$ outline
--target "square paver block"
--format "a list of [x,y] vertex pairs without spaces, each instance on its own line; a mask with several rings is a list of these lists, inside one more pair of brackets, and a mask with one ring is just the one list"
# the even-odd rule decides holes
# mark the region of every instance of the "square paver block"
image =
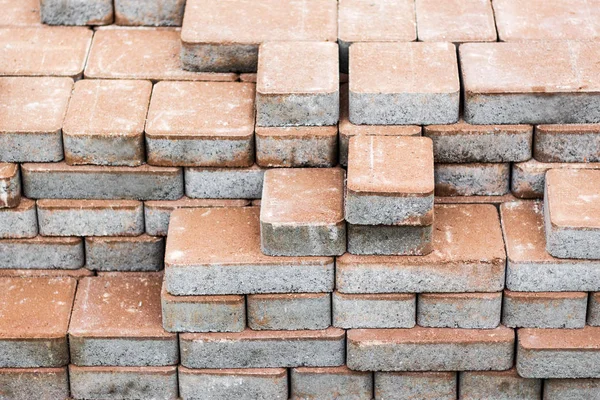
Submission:
[[0,209],[7,208],[14,208],[18,206],[21,200],[21,182],[19,165],[11,163],[0,163]]
[[193,167],[184,169],[185,177],[185,192],[188,197],[196,199],[260,199],[262,195],[264,172],[266,170],[256,165],[249,167],[241,168]]
[[159,82],[154,88],[146,125],[146,142],[149,164],[163,166],[243,167],[251,166],[254,162],[254,107],[255,85],[251,83],[231,82]]
[[0,387],[2,387],[2,392],[0,392],[5,399],[18,400],[27,400],[32,399],[45,400],[66,399],[70,396],[68,373],[66,367],[59,367],[55,368],[4,368],[0,369]]
[[[464,91],[464,117],[466,122],[473,124],[528,124],[593,123],[600,122],[600,78],[600,44],[596,42],[574,41],[530,41],[507,43],[470,43],[462,45],[459,50]],[[546,59],[553,59],[552,63],[539,62]]]
[[0,209],[0,239],[13,239],[30,238],[34,237],[38,234],[37,211],[35,201],[22,197],[19,203],[15,208],[6,208]]
[[67,337],[67,330],[77,283],[76,279],[68,278],[0,278],[0,343],[0,367],[7,368],[61,367],[67,365],[69,360]]
[[588,294],[584,292],[515,292],[505,289],[503,298],[502,315],[502,322],[505,326],[517,328],[561,328],[565,329],[582,328],[586,325],[586,315],[588,304]]
[[500,324],[502,303],[502,292],[495,293],[423,293],[418,295],[417,304],[417,324],[424,327],[455,328],[478,329],[491,329],[496,328]]
[[444,1],[430,0],[416,0],[417,32],[419,41],[428,42],[451,42],[455,43],[474,42],[495,42],[497,37],[492,5],[490,0],[448,0]]
[[271,42],[260,45],[257,78],[256,112],[257,126],[308,126],[337,125],[339,118],[339,69],[337,44],[322,42]]
[[279,294],[256,294],[247,296],[248,328],[255,330],[314,330],[325,329],[331,326],[331,298],[329,293],[283,293]]
[[0,240],[0,254],[4,255],[0,259],[0,270],[33,270],[44,271],[59,270],[64,272],[76,270],[84,266],[85,260],[84,244],[82,238],[76,237],[54,237],[36,236],[32,238],[24,238],[6,239]]
[[80,366],[163,366],[177,364],[179,358],[177,335],[166,331],[162,327],[160,295],[162,280],[160,275],[113,274],[108,276],[84,278],[80,281],[69,329],[69,339],[72,364]]
[[64,76],[77,78],[82,75],[92,38],[92,31],[82,27],[44,27],[32,28],[0,28],[0,76]]
[[130,79],[168,80],[231,81],[237,80],[237,75],[232,73],[193,73],[182,69],[179,56],[181,46],[179,30],[171,28],[149,28],[137,29],[109,27],[95,30],[94,37],[85,71],[85,78]]
[[557,162],[566,163],[596,163],[600,161],[600,125],[594,124],[560,124],[556,125],[539,125],[535,127],[534,139],[535,145],[534,152],[534,156],[536,160],[546,163],[553,163]]
[[291,381],[290,400],[314,399],[327,400],[345,399],[350,400],[372,400],[373,377],[372,373],[353,371],[344,366],[338,367],[329,367],[315,368],[307,367],[295,368],[291,370],[290,383]]
[[592,399],[600,394],[600,379],[545,379],[543,390],[545,396],[544,400],[558,399],[567,400]]
[[598,245],[600,241],[600,171],[586,170],[549,170],[546,175],[544,199],[544,223],[546,235],[546,248],[549,253],[558,258],[600,259],[600,249]]
[[165,238],[150,236],[146,234],[133,237],[85,237],[86,263],[86,267],[93,270],[100,271],[120,271],[127,272],[158,271],[163,269],[163,264],[165,244]]
[[415,125],[448,124],[457,122],[459,118],[460,89],[456,51],[455,46],[449,43],[356,43],[350,47],[349,62],[349,120],[355,124],[382,125]]
[[347,253],[336,259],[336,289],[343,293],[396,293],[451,292],[457,293],[468,292],[498,292],[504,289],[505,264],[506,260],[503,240],[497,210],[493,205],[485,204],[435,205],[435,216],[433,240],[434,251],[425,256],[396,256],[352,255]]
[[501,196],[510,193],[510,179],[511,163],[435,163],[435,192],[436,196]]
[[140,165],[145,161],[144,148],[144,126],[153,85],[148,81],[108,80],[81,80],[76,83],[63,126],[63,132],[65,159],[68,165],[92,164],[97,165],[120,165],[135,166]]
[[61,131],[74,81],[70,78],[38,77],[1,77],[0,82],[0,91],[2,95],[0,102],[0,162],[43,162],[60,161],[63,157],[63,148]]
[[274,257],[265,255],[261,252],[259,211],[258,207],[230,207],[226,208],[183,210],[177,210],[172,213],[169,230],[165,260],[165,279],[167,292],[176,295],[196,295],[229,294],[327,292],[332,291],[334,283],[334,261],[332,257]]
[[357,136],[350,139],[348,158],[348,174],[345,205],[346,218],[349,223],[360,225],[430,225],[433,217],[433,205],[434,179],[432,142],[429,138],[415,137],[372,136]]
[[457,373],[453,372],[375,372],[374,377],[374,391],[376,400],[392,399],[399,400],[409,400],[425,398],[429,398],[439,400],[456,400],[457,392]]
[[541,202],[531,201],[506,202],[500,206],[500,210],[507,255],[506,288],[512,291],[525,292],[590,291],[600,291],[600,260],[566,259],[555,258],[547,252],[542,207]]
[[114,14],[113,9],[113,2],[109,0],[40,0],[40,8],[42,23],[50,25],[106,25],[112,23]]
[[150,2],[142,0],[114,0],[115,25],[136,26],[181,26],[183,18],[186,0],[154,0]]
[[0,23],[0,26],[16,27],[37,26],[41,25],[40,8],[40,0],[23,0],[16,2],[12,0],[0,0],[0,6],[3,11],[3,19]]
[[261,229],[261,249],[264,254],[277,256],[331,256],[343,254],[346,250],[346,224],[344,218],[344,190],[345,170],[337,168],[275,169],[266,171],[265,175],[260,215]]
[[307,2],[303,0],[265,0],[258,2],[251,0],[187,0],[185,16],[181,33],[182,50],[181,55],[182,64],[184,69],[195,71],[228,72],[255,72],[257,68],[258,48],[261,43],[271,41],[328,41],[335,42],[337,38],[337,2],[333,0],[325,0],[317,2]]
[[415,326],[416,303],[416,295],[407,293],[369,294],[346,294],[335,291],[332,295],[332,308],[333,326],[345,329],[366,328],[411,328]]
[[537,400],[541,399],[542,389],[542,380],[538,379],[528,379],[520,377],[514,367],[506,371],[480,371],[460,372],[459,379],[459,391],[461,399],[470,400],[494,399],[501,400],[521,399],[522,400]]

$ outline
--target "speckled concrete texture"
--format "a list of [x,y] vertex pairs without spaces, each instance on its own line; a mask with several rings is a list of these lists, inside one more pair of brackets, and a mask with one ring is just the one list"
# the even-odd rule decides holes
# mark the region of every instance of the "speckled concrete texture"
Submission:
[[41,5],[40,10],[43,23],[51,25],[106,25],[112,23],[113,19],[113,5],[111,0],[70,0],[66,1],[60,0],[41,0]]
[[21,198],[19,205],[13,208],[0,208],[0,239],[32,238],[36,236],[38,232],[37,216],[36,205],[34,201],[25,198]]
[[248,328],[255,330],[314,330],[325,329],[331,325],[331,298],[329,293],[301,293],[299,294],[260,294],[247,296],[247,308]]
[[313,399],[328,400],[334,400],[342,398],[349,400],[372,400],[373,375],[369,372],[358,372],[349,370],[345,365],[340,367],[312,368],[295,368],[291,370],[291,382],[290,399],[295,400]]
[[375,372],[374,376],[375,382],[374,386],[376,399],[410,400],[417,399],[430,398],[440,400],[455,400],[457,392],[457,374],[454,372]]
[[263,185],[263,178],[265,170],[255,165],[248,168],[185,168],[185,192],[188,197],[193,198],[212,199],[257,199],[261,198]]
[[333,326],[345,329],[366,328],[411,328],[415,326],[416,303],[416,295],[412,294],[348,294],[333,292],[332,298]]

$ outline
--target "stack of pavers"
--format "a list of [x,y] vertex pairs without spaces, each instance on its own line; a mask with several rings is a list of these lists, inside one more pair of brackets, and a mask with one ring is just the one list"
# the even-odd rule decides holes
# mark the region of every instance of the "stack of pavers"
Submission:
[[0,399],[397,399],[600,399],[600,170],[600,79],[600,2],[587,0],[312,0],[40,0],[0,0],[0,142]]

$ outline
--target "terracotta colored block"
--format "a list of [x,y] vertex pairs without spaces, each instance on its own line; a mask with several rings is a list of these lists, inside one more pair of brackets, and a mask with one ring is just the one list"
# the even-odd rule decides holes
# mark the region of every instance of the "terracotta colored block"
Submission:
[[346,294],[335,291],[332,295],[333,326],[345,329],[366,328],[411,328],[415,326],[416,303],[416,294]]
[[177,366],[153,367],[125,367],[119,366],[95,367],[83,367],[69,364],[69,378],[73,399],[99,400],[141,399],[174,400],[178,398]]
[[348,331],[347,365],[350,369],[364,371],[427,371],[506,370],[512,366],[515,335],[513,330],[502,326],[491,330],[439,328],[423,328],[418,326],[410,329],[354,329]]
[[433,249],[432,242],[433,225],[430,220],[428,225],[420,225],[416,226],[404,225],[360,225],[348,224],[347,230],[348,242],[347,248],[349,253],[359,255],[424,255],[429,254]]
[[510,173],[511,167],[510,163],[479,163],[455,164],[435,163],[435,194],[438,196],[501,196],[510,193]]
[[69,339],[72,364],[80,366],[158,366],[173,365],[178,362],[178,348],[177,335],[165,331],[162,326],[160,293],[162,280],[160,276],[130,276],[126,274],[85,278],[80,281],[69,328]]
[[144,234],[136,237],[89,237],[85,238],[86,259],[86,267],[93,270],[102,271],[122,271],[126,272],[135,271],[157,271],[163,269],[163,263],[165,243],[165,239],[161,237],[155,237]]
[[184,69],[196,71],[227,72],[231,71],[242,72],[253,72],[257,70],[258,48],[261,43],[275,40],[280,41],[336,41],[337,37],[336,32],[337,2],[333,0],[308,3],[302,0],[266,0],[259,3],[249,0],[189,0],[186,5],[185,18],[181,34],[182,47],[181,58]]
[[592,326],[600,326],[600,292],[589,293],[589,305],[587,317],[587,323]]
[[185,5],[186,0],[157,0],[149,2],[142,0],[114,0],[115,14],[115,25],[142,26],[181,26],[183,18]]
[[[71,166],[64,163],[38,163],[34,164],[21,164],[24,196],[37,199],[59,199],[63,198],[82,199],[100,199],[169,200],[175,200],[182,197],[184,191],[183,170],[179,168],[142,165],[137,167],[117,166]],[[89,184],[94,181],[94,185]]]
[[327,292],[332,291],[334,283],[334,261],[332,257],[273,257],[264,255],[260,248],[260,236],[259,209],[255,207],[233,207],[216,209],[176,210],[171,217],[165,260],[165,280],[167,292],[176,295],[196,295],[229,294]]
[[22,198],[17,207],[0,209],[0,239],[13,239],[30,238],[35,237],[38,233],[37,214],[35,201],[26,198]]
[[291,370],[291,400],[312,399],[333,400],[341,398],[351,400],[372,400],[373,375],[369,372],[360,372],[352,371],[345,366],[338,367],[314,368],[295,368]]
[[534,140],[535,144],[534,151],[534,155],[535,159],[541,162],[547,162],[552,163],[556,162],[579,163],[600,162],[600,126],[593,124],[584,125],[576,124],[572,125],[538,125],[535,129]]
[[325,329],[331,326],[331,299],[329,293],[294,293],[290,294],[256,294],[247,296],[248,328],[255,330],[312,330]]
[[586,170],[549,170],[546,175],[544,198],[544,222],[546,237],[546,250],[555,257],[564,258],[591,259],[600,260],[600,249],[598,245],[600,238],[600,171]]
[[435,162],[440,163],[493,163],[528,161],[532,157],[533,138],[533,127],[528,125],[473,125],[460,121],[452,125],[432,125],[424,127],[423,135],[429,137],[433,140]]
[[282,400],[287,399],[288,389],[288,377],[287,370],[282,368],[259,368],[237,369],[191,369],[180,366],[178,369],[180,394],[184,400],[206,400],[229,399],[245,400],[264,399]]
[[351,44],[357,42],[407,42],[416,40],[415,0],[382,0],[375,3],[358,0],[340,0],[338,8],[338,41],[340,48],[340,71],[348,73],[348,50]]
[[60,0],[40,0],[40,8],[42,23],[50,25],[92,25],[90,26],[112,24],[114,15],[113,8],[113,4],[111,0],[70,0],[66,1]]
[[254,164],[253,166],[245,168],[213,168],[209,167],[193,168],[185,168],[185,192],[188,197],[202,199],[255,199],[260,198],[262,194],[264,173],[266,170]]
[[588,300],[588,294],[584,292],[513,292],[505,289],[503,299],[502,322],[505,326],[517,328],[583,328],[586,323],[586,315]]
[[[60,161],[63,157],[63,149],[61,133],[62,125],[73,86],[73,80],[69,78],[27,77],[5,77],[0,79],[0,92],[4,93],[0,107],[0,161],[9,162],[35,162]],[[31,108],[35,104],[35,111]]]
[[40,8],[40,0],[23,0],[15,2],[14,0],[0,0],[0,7],[3,11],[3,18],[0,22],[0,27],[9,26],[37,26],[41,25]]
[[336,259],[336,289],[343,293],[411,293],[434,292],[497,292],[504,288],[505,253],[497,210],[493,205],[439,205],[435,207],[435,217],[433,243],[434,252],[424,256],[359,256],[346,254]]
[[[597,61],[600,56],[600,44],[592,42],[558,41],[534,42],[496,43],[470,43],[462,45],[459,50],[464,91],[464,117],[466,122],[473,124],[530,124],[593,123],[600,122],[600,100],[597,93],[600,86],[599,74],[600,68]],[[552,59],[553,63],[538,62],[545,59]]]
[[437,196],[433,199],[435,204],[492,204],[498,206],[503,203],[517,201],[518,199],[511,194],[511,193],[505,195],[499,196]]
[[507,258],[506,288],[512,291],[527,292],[587,291],[595,291],[600,290],[600,262],[593,260],[560,259],[552,256],[546,251],[546,239],[544,233],[544,227],[542,207],[541,203],[530,201],[503,203],[500,208],[504,238],[506,244]]
[[137,201],[129,200],[53,200],[49,199],[37,201],[39,229],[40,234],[44,236],[137,236],[142,234],[144,230],[143,213],[143,204]]
[[47,400],[66,399],[70,396],[68,375],[66,366],[59,368],[8,368],[0,369],[0,396],[5,399],[18,400],[29,400],[35,398],[41,400]]
[[540,400],[542,393],[542,381],[539,379],[526,379],[519,376],[515,368],[505,371],[486,371],[460,372],[459,379],[459,391],[461,399],[470,400],[496,399],[501,400],[521,399],[522,400]]
[[69,360],[67,337],[67,330],[77,283],[73,278],[0,278],[0,311],[2,315],[0,319],[0,368],[20,368],[61,367],[66,365]]
[[148,201],[144,202],[145,229],[147,234],[154,236],[167,236],[170,216],[173,211],[177,209],[198,208],[235,207],[241,207],[250,205],[249,200],[213,199],[192,199],[185,196],[178,200],[170,200]]
[[149,164],[164,166],[242,167],[251,166],[254,162],[254,108],[255,86],[250,83],[228,82],[159,82],[154,88],[146,125],[146,142]]
[[417,33],[420,42],[451,42],[455,43],[474,42],[495,42],[497,37],[492,5],[490,0],[454,0],[441,2],[434,0],[416,0]]
[[455,46],[448,43],[357,43],[351,47],[349,58],[349,120],[355,124],[381,125],[412,124],[417,125],[448,124],[457,122],[459,118],[460,87]]
[[190,368],[260,368],[316,366],[325,367],[343,365],[345,357],[345,331],[337,328],[329,328],[324,330],[274,331],[255,331],[247,329],[239,333],[185,333],[180,335],[181,359],[181,365]]
[[556,399],[567,400],[594,399],[600,397],[600,379],[544,379],[544,400],[551,400]]
[[346,250],[346,224],[344,218],[344,189],[345,171],[339,168],[319,169],[307,169],[276,169],[265,172],[260,217],[261,250],[264,254],[276,256],[333,256],[343,254]]
[[600,327],[593,327],[587,326],[582,329],[540,329],[524,328],[518,330],[518,342],[516,354],[516,365],[519,375],[526,378],[600,378]]
[[256,92],[256,126],[313,126],[336,125],[339,119],[339,76],[338,47],[336,43],[314,42],[270,42],[261,45],[258,62]]
[[13,208],[18,206],[21,200],[21,182],[19,165],[10,163],[0,163],[0,209],[7,208]]
[[255,73],[242,73],[240,74],[239,75],[239,80],[242,82],[247,82],[256,83],[257,79],[257,74]]
[[94,272],[84,267],[77,269],[0,269],[0,277],[36,278],[41,277],[45,278],[64,277],[70,277],[78,280],[84,277],[94,276]]
[[136,166],[144,163],[144,126],[153,85],[148,81],[104,80],[81,80],[76,83],[63,126],[64,151],[67,164],[72,165],[90,164],[99,165],[119,165]]
[[181,44],[179,30],[170,28],[114,28],[96,29],[85,72],[85,78],[130,79],[169,80],[228,81],[234,81],[238,78],[236,74],[192,73],[181,69],[179,54]]
[[348,173],[345,206],[346,219],[350,224],[365,225],[428,225],[432,222],[434,180],[432,143],[430,139],[417,137],[365,136],[356,136],[350,140],[348,164]]
[[0,28],[0,76],[18,75],[23,76],[64,76],[77,78],[82,75],[92,38],[92,31],[82,27],[33,27],[29,28]]
[[0,240],[0,252],[3,256],[0,259],[0,269],[44,269],[48,270],[61,269],[75,270],[84,266],[85,259],[83,242],[81,238],[69,237],[50,237],[36,236],[31,238],[8,239]]
[[454,372],[375,372],[374,376],[375,382],[374,386],[375,400],[411,400],[417,398],[430,398],[440,400],[455,400],[457,396],[457,374]]
[[417,306],[417,324],[424,327],[455,328],[480,329],[495,329],[500,323],[502,304],[502,292],[497,293],[423,293],[418,295]]

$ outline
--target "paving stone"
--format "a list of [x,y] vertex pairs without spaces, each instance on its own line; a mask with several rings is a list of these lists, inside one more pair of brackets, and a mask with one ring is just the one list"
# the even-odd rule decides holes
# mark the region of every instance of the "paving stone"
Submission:
[[0,270],[5,269],[67,269],[71,270],[83,267],[85,260],[83,240],[81,238],[69,237],[50,237],[36,236],[32,238],[26,238],[6,239],[0,240],[0,252],[3,256],[0,259]]
[[13,208],[18,206],[21,200],[21,182],[19,165],[10,163],[0,163],[0,211],[4,208]]
[[0,369],[0,387],[2,387],[0,394],[4,399],[19,400],[29,400],[35,398],[41,400],[49,400],[64,399],[68,398],[70,393],[68,375],[66,367],[59,368],[6,368]]
[[258,62],[256,93],[256,126],[310,126],[337,125],[339,118],[339,76],[338,47],[336,43],[316,42],[270,42],[261,45]]
[[503,299],[502,322],[505,326],[511,327],[542,328],[583,328],[586,323],[586,315],[588,300],[588,294],[584,292],[513,292],[509,290],[505,290]]
[[170,80],[185,81],[189,80],[210,81],[233,81],[237,80],[237,75],[232,73],[223,74],[207,73],[193,73],[182,69],[179,56],[181,46],[179,29],[169,28],[118,28],[109,27],[96,30],[85,72],[85,78],[130,79],[147,79],[155,81]]
[[264,255],[260,248],[259,208],[255,207],[232,207],[217,209],[175,210],[171,217],[165,260],[165,278],[166,288],[169,293],[177,295],[249,294],[260,293],[313,293],[332,292],[334,284],[334,261],[332,257],[273,257]]
[[181,364],[189,368],[263,368],[286,367],[316,367],[339,366],[344,364],[345,356],[345,331],[333,327],[323,330],[277,331],[255,331],[247,329],[239,333],[188,333],[180,334]]
[[134,237],[89,237],[85,238],[86,259],[86,266],[90,269],[100,271],[157,271],[163,269],[163,264],[165,244],[165,239],[161,237],[155,237],[144,234],[143,235]]
[[65,76],[75,78],[81,77],[92,38],[92,31],[82,27],[17,27],[0,29],[0,76],[14,75],[25,76]]
[[99,400],[138,399],[173,400],[177,398],[178,391],[177,372],[177,367],[173,366],[159,367],[117,367],[113,366],[103,367],[85,367],[70,365],[69,370],[71,393],[74,399]]
[[524,328],[518,330],[518,343],[516,353],[516,365],[519,375],[526,378],[600,378],[600,328],[587,326],[582,329],[544,329]]
[[246,304],[244,296],[237,295],[209,296],[174,296],[168,293],[163,285],[161,296],[162,308],[162,319],[164,329],[170,332],[239,332],[245,329],[246,323]]
[[419,41],[428,42],[451,42],[455,43],[474,42],[495,42],[497,38],[492,3],[488,0],[454,0],[441,2],[434,0],[416,0],[417,30]]
[[491,204],[497,206],[504,203],[517,201],[520,200],[511,194],[511,193],[505,195],[499,196],[437,196],[433,199],[435,204]]
[[506,370],[512,366],[515,335],[513,330],[502,326],[491,330],[439,328],[423,328],[418,326],[410,329],[354,329],[348,331],[347,364],[350,369],[364,371],[433,371],[498,370]]
[[[466,122],[473,124],[532,124],[591,123],[600,122],[600,108],[596,106],[599,101],[596,94],[600,85],[598,78],[600,68],[596,63],[600,55],[600,44],[592,42],[559,41],[537,42],[512,43],[470,43],[462,45],[459,50],[464,91],[464,117]],[[538,62],[545,59],[553,59],[552,63]]]
[[486,399],[509,400],[537,400],[541,399],[542,391],[542,381],[538,379],[525,379],[520,377],[515,368],[505,371],[486,371],[460,372],[459,379],[459,387],[460,399],[469,400],[482,400]]
[[348,49],[353,42],[404,42],[415,41],[417,37],[416,32],[415,5],[414,0],[382,0],[375,3],[358,0],[340,0],[338,8],[338,40],[340,52],[340,71],[348,73]]
[[332,167],[337,165],[338,130],[336,126],[326,126],[306,127],[256,127],[256,161],[258,165],[265,167]]
[[547,251],[541,202],[528,201],[522,201],[502,204],[500,208],[504,238],[506,245],[507,259],[506,288],[512,291],[529,292],[592,291],[600,291],[600,261],[594,260],[561,259],[551,256]]
[[590,40],[600,38],[600,25],[598,21],[600,14],[596,1],[576,0],[565,2],[558,0],[535,0],[524,3],[517,0],[493,0],[493,4],[499,37],[501,41],[545,40],[552,39]]
[[11,208],[0,208],[0,239],[11,239],[34,238],[38,233],[37,214],[35,201],[22,197],[17,207]]
[[243,400],[264,399],[282,400],[287,399],[288,389],[288,377],[287,370],[282,368],[223,369],[191,369],[179,366],[179,384],[181,397],[185,400],[202,400],[235,399]]
[[435,207],[435,218],[433,240],[433,252],[424,256],[372,256],[344,254],[336,259],[336,287],[339,292],[346,293],[411,293],[434,292],[495,292],[503,290],[504,286],[505,253],[497,210],[491,205],[464,204],[466,205],[439,205]]
[[428,398],[440,400],[455,400],[457,395],[457,377],[455,372],[375,372],[374,376],[375,380],[375,400],[408,400],[424,398]]
[[535,143],[534,154],[535,159],[541,162],[554,163],[554,162],[579,163],[600,162],[600,126],[593,124],[566,124],[564,125],[537,125],[535,129],[534,140]]
[[166,332],[162,326],[160,293],[162,280],[160,276],[147,276],[120,274],[114,274],[109,276],[84,278],[80,281],[69,329],[69,339],[72,364],[80,366],[161,366],[178,364],[178,343],[176,334]]
[[65,160],[70,165],[92,164],[97,165],[119,165],[136,166],[144,163],[144,126],[153,85],[148,81],[106,80],[91,80],[87,79],[76,82],[63,127],[63,133]]
[[345,205],[346,220],[351,224],[370,225],[430,225],[432,220],[434,180],[432,143],[430,139],[417,137],[363,136],[351,137],[349,148],[348,171]]
[[479,163],[455,164],[435,163],[435,194],[439,196],[500,196],[510,193],[510,177],[511,163]]
[[597,245],[600,241],[600,171],[584,170],[549,170],[546,175],[544,198],[544,222],[546,237],[546,250],[552,255],[559,258],[600,259],[600,249]]
[[568,400],[591,399],[596,399],[600,397],[600,379],[544,379],[544,400],[551,400],[555,399]]
[[146,125],[146,142],[149,164],[164,166],[244,167],[251,166],[254,162],[254,107],[255,87],[252,83],[229,82],[159,82],[154,88]]
[[262,196],[264,169],[254,165],[246,168],[185,168],[185,193],[189,198],[212,199],[256,199]]
[[417,300],[417,322],[420,326],[427,327],[454,328],[481,329],[492,329],[497,327],[500,323],[502,303],[502,292],[496,293],[427,293],[419,294]]
[[423,125],[456,123],[459,117],[460,88],[455,45],[448,43],[357,43],[351,47],[349,58],[349,120],[355,124],[382,125],[408,124]]
[[366,328],[411,328],[415,326],[416,303],[416,294],[346,294],[335,291],[332,296],[333,326],[345,329]]
[[[70,166],[65,163],[35,163],[35,164],[21,164],[23,185],[23,190],[26,197],[37,199],[59,199],[63,198],[82,199],[122,199],[145,200],[175,200],[182,197],[184,191],[183,170],[179,168],[142,165],[137,167],[115,166]],[[94,181],[94,185],[89,184]]]
[[89,25],[93,26],[100,25],[107,25],[112,23],[114,15],[112,0],[70,0],[66,1],[60,0],[40,0],[40,5],[41,19],[44,24],[53,25]]
[[527,161],[531,158],[533,149],[533,127],[528,125],[474,125],[468,124],[461,120],[457,124],[447,125],[432,125],[424,127],[423,135],[433,139],[434,159],[436,163],[494,163]]
[[66,365],[69,360],[67,337],[67,330],[77,283],[73,278],[0,278],[0,285],[0,341],[0,368],[20,368],[61,367]]
[[94,272],[84,267],[76,269],[0,269],[0,277],[36,278],[42,277],[43,278],[68,277],[73,278],[78,280],[84,277],[94,276]]
[[63,121],[71,93],[73,82],[72,78],[36,77],[1,77],[0,82],[0,91],[4,94],[0,104],[0,162],[36,162],[59,161],[63,158],[63,149],[61,131]]
[[14,0],[0,0],[0,7],[3,11],[3,18],[0,22],[0,27],[9,26],[18,26],[22,27],[31,26],[37,26],[41,25],[40,8],[40,0],[23,0],[15,2]]
[[337,2],[333,0],[308,3],[302,0],[266,0],[259,3],[249,0],[189,0],[186,5],[185,18],[181,34],[181,60],[184,69],[195,71],[228,72],[255,72],[257,68],[258,48],[261,43],[275,40],[288,42],[293,41],[328,41],[335,42],[337,38]]
[[293,293],[289,294],[256,294],[247,296],[248,328],[255,330],[314,330],[325,329],[331,326],[331,299],[329,293]]
[[600,326],[600,292],[589,293],[589,305],[587,317],[587,323],[592,326]]
[[345,171],[339,168],[319,169],[307,169],[274,169],[265,172],[260,217],[261,251],[266,255],[281,256],[331,256],[343,254],[346,250],[346,224],[344,218],[344,189]]
[[183,18],[185,5],[186,0],[160,0],[149,2],[141,0],[114,0],[115,14],[115,24],[119,25],[134,26],[181,26]]
[[352,371],[345,366],[339,367],[311,368],[307,367],[295,368],[291,370],[291,384],[290,399],[295,400],[313,399],[332,400],[343,398],[349,400],[372,400],[373,375],[369,372],[360,372]]
[[361,255],[424,255],[429,254],[433,250],[432,243],[433,225],[410,226],[402,225],[358,225],[348,224],[347,228],[348,244],[348,252],[352,254]]

